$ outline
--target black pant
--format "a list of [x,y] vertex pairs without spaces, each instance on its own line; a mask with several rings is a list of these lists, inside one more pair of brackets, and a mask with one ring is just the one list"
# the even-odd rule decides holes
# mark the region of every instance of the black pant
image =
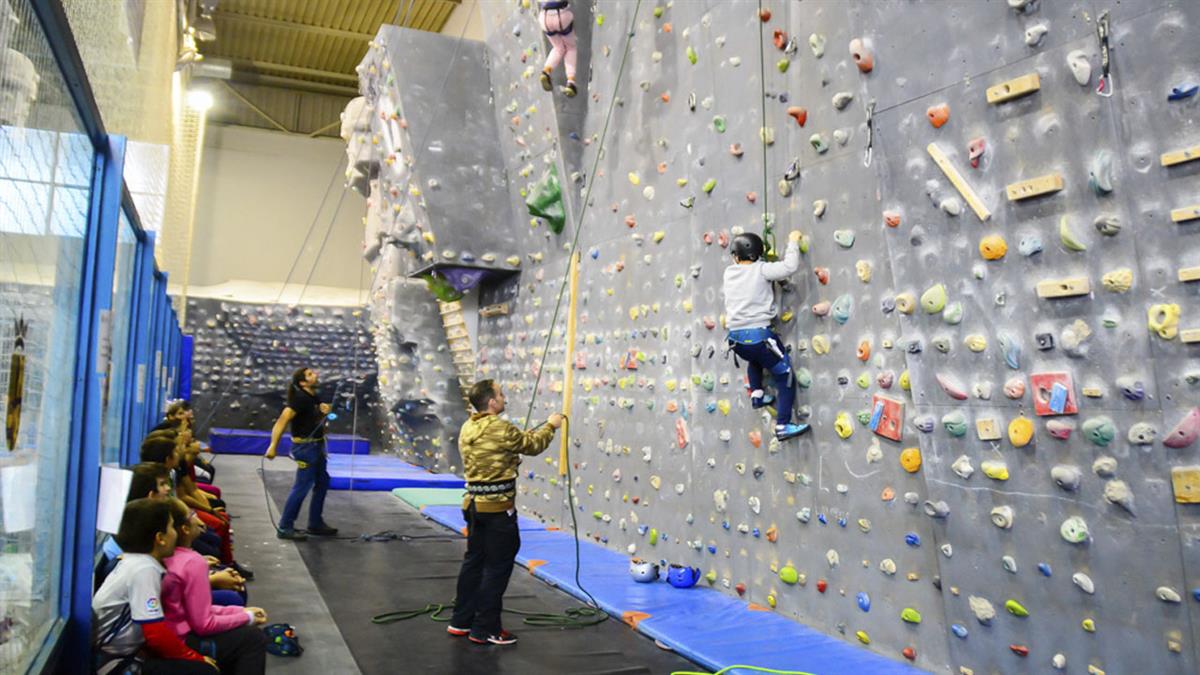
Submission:
[[141,665],[141,675],[217,675],[217,670],[205,662],[197,661],[171,660],[154,658],[147,658]]
[[235,629],[205,637],[189,634],[185,640],[188,646],[202,653],[211,652],[203,642],[211,642],[215,647],[216,659],[220,668],[221,675],[262,675],[265,671],[267,638],[264,632],[256,626],[245,625]]
[[477,511],[472,500],[469,509],[462,511],[468,526],[468,544],[458,581],[452,625],[461,628],[469,628],[473,636],[482,637],[499,634],[501,630],[502,599],[509,582],[520,543],[516,512],[482,513]]

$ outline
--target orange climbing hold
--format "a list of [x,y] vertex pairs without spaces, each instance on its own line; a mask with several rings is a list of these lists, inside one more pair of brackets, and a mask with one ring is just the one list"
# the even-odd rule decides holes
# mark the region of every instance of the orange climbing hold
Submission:
[[796,120],[797,124],[802,127],[805,126],[807,119],[807,112],[806,108],[799,106],[792,106],[786,109],[787,114]]
[[624,223],[630,228],[635,227],[637,223],[634,215],[631,214],[624,217]]
[[742,145],[739,143],[732,143],[729,147],[730,154],[736,158],[739,158],[743,156],[744,152]]
[[861,38],[856,38],[850,42],[849,49],[853,60],[860,71],[867,74],[873,70],[874,61],[873,52],[864,42]]
[[658,173],[661,174],[665,174],[667,170],[667,162],[660,162],[657,167]]
[[773,33],[773,43],[776,48],[780,50],[784,50],[788,41],[788,36],[786,32],[781,29],[775,29]]
[[660,97],[663,103],[669,103],[671,99],[671,95],[670,92],[663,92]]
[[776,542],[778,538],[778,530],[776,526],[772,524],[767,530],[765,534],[768,541],[772,543]]
[[756,203],[757,199],[757,192],[753,191],[748,191],[746,197],[749,203]]
[[829,282],[830,274],[828,268],[820,267],[814,268],[814,272],[819,282],[823,285],[827,285]]
[[883,489],[881,493],[881,500],[885,502],[890,502],[894,500],[895,496],[895,492],[892,487],[888,486]]
[[946,124],[949,118],[950,110],[947,104],[943,103],[931,107],[927,109],[926,114],[929,121],[934,128],[940,128]]
[[748,432],[748,437],[751,444],[756,448],[760,448],[762,444],[762,436],[761,432],[757,430],[752,431]]
[[915,650],[911,647],[907,647],[902,650],[902,655],[907,659],[911,661],[915,661],[916,655]]
[[1007,244],[1003,237],[999,235],[989,235],[981,240],[979,247],[980,255],[987,260],[999,260],[1006,256],[1007,248]]
[[662,31],[665,33],[671,33],[673,29],[672,24],[668,22],[669,23],[664,23],[662,27]]
[[770,10],[766,8],[761,8],[758,13],[760,20],[765,23],[771,20],[772,14]]
[[858,344],[857,354],[858,360],[865,362],[870,358],[871,352],[871,343],[867,340],[863,340]]
[[899,212],[890,210],[883,212],[883,216],[884,222],[888,227],[895,228],[899,226],[901,222],[901,216]]

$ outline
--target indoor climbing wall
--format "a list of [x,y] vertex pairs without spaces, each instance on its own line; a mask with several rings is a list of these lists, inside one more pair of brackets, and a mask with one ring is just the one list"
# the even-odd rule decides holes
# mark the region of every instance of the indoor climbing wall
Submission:
[[[522,254],[519,276],[479,286],[478,372],[505,384],[512,419],[523,421],[536,385],[533,422],[562,407],[568,361],[574,381],[569,446],[581,535],[644,559],[697,566],[714,588],[932,672],[981,673],[1040,671],[1192,673],[1200,669],[1200,459],[1200,229],[1200,130],[1196,128],[1200,5],[1181,1],[824,1],[642,2],[601,0],[575,12],[591,77],[574,100],[542,91],[537,76],[545,55],[534,2],[485,3],[487,68],[506,183],[509,220],[494,223]],[[750,408],[741,370],[726,354],[721,282],[731,236],[768,227],[781,250],[790,230],[803,232],[801,270],[782,288],[779,330],[790,350],[798,388],[797,415],[812,431],[782,444],[772,440],[772,419]],[[560,527],[570,527],[558,444],[523,466],[520,509]],[[533,184],[553,165],[563,185],[568,227],[557,236],[523,206]],[[581,222],[577,337],[565,342],[567,297],[555,312],[576,224]]]
[[[282,410],[292,372],[301,367],[312,367],[319,373],[319,398],[331,402],[338,417],[327,425],[331,433],[349,434],[354,431],[377,447],[383,445],[374,420],[379,404],[376,382],[376,357],[365,312],[357,308],[336,306],[292,306],[225,301],[212,298],[188,298],[188,333],[195,337],[192,402],[199,434],[204,438],[213,427],[269,431]],[[355,407],[360,415],[355,425]]]

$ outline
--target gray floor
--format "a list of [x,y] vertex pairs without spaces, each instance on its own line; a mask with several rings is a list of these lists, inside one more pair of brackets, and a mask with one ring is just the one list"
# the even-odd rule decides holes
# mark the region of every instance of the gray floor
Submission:
[[[263,607],[268,613],[270,622],[286,622],[296,627],[306,652],[301,659],[269,657],[267,672],[300,675],[352,674],[360,671],[295,545],[276,538],[272,521],[267,514],[263,485],[257,473],[260,463],[260,457],[223,455],[216,458],[217,480],[230,511],[234,514],[235,554],[238,560],[252,567],[257,578],[249,584],[250,604]],[[294,464],[288,461],[267,462],[267,471],[294,472]],[[277,515],[282,505],[272,502],[272,508]]]

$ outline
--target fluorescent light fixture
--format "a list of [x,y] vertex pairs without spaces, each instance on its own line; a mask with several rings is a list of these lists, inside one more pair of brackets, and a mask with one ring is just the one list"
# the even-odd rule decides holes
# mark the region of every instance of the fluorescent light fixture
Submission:
[[210,91],[206,89],[190,89],[187,93],[187,105],[191,108],[201,112],[211,109],[214,104],[214,99]]

